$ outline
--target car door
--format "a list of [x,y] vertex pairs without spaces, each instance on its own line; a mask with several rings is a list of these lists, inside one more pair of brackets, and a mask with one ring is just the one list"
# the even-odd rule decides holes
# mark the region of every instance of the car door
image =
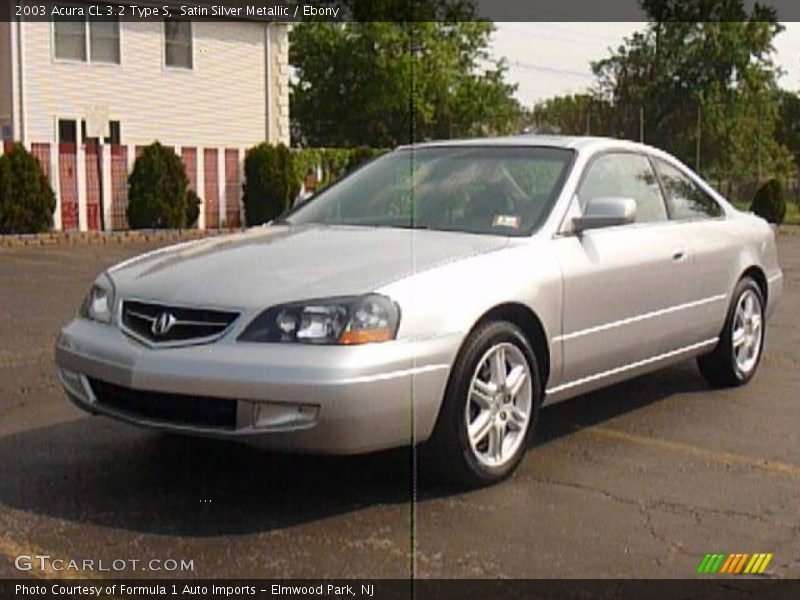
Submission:
[[686,173],[677,166],[656,157],[654,163],[664,190],[671,220],[680,228],[687,239],[693,255],[693,305],[686,312],[686,322],[691,324],[695,342],[707,340],[718,335],[727,310],[732,278],[736,276],[732,271],[736,264],[737,232],[726,223],[725,214],[721,206]]
[[594,229],[560,237],[556,243],[564,284],[562,333],[559,337],[564,357],[561,387],[579,385],[582,381],[600,379],[632,365],[682,347],[690,335],[682,318],[682,306],[691,301],[692,263],[688,243],[680,228],[669,221],[663,194],[649,157],[631,152],[608,152],[595,157],[586,167],[574,201],[582,208],[591,201],[602,198],[633,198],[637,207],[636,221],[630,224]]

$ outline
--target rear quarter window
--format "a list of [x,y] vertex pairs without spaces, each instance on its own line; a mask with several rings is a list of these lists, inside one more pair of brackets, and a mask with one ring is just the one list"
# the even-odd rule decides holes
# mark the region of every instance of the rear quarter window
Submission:
[[680,170],[662,159],[656,158],[654,161],[663,185],[669,209],[670,218],[674,220],[682,220],[712,218],[723,216],[723,210],[719,203]]

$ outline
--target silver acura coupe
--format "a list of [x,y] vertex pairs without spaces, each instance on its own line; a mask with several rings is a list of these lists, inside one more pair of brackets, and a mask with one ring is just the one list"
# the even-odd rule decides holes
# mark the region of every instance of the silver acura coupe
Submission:
[[116,265],[97,278],[75,319],[62,330],[56,344],[59,376],[69,398],[82,409],[133,424],[176,432],[257,441],[275,449],[319,453],[357,454],[393,447],[424,444],[448,476],[474,486],[495,482],[510,474],[522,459],[540,407],[694,357],[707,381],[720,386],[744,385],[755,374],[764,345],[765,321],[780,297],[783,285],[773,230],[763,219],[737,210],[682,163],[655,148],[611,139],[523,137],[430,143],[401,148],[369,163],[271,224],[240,233],[167,247]]

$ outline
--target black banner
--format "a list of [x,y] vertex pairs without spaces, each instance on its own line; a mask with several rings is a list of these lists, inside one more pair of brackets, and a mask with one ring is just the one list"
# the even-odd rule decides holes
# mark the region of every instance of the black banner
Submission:
[[0,599],[40,599],[57,600],[99,598],[155,600],[168,598],[179,599],[228,600],[232,598],[251,598],[261,600],[284,600],[304,598],[378,600],[435,600],[452,598],[462,600],[513,599],[644,599],[652,600],[695,599],[795,599],[800,597],[800,580],[721,578],[682,580],[171,580],[37,579],[0,581]]
[[[13,19],[47,21],[55,19],[113,18],[126,21],[148,21],[169,18],[222,20],[231,19],[296,22],[307,20],[338,21],[464,21],[477,20],[535,22],[646,21],[646,15],[637,0],[336,0],[17,0],[1,0],[0,5],[0,21]],[[794,0],[766,0],[758,4],[762,10],[774,11],[777,19],[783,21],[800,21],[800,4]],[[726,10],[726,3],[721,1],[711,20],[738,20],[742,17],[735,11]],[[681,12],[677,12],[681,20],[692,21],[698,8],[695,3],[687,2]],[[703,10],[704,19],[708,20],[708,10]]]

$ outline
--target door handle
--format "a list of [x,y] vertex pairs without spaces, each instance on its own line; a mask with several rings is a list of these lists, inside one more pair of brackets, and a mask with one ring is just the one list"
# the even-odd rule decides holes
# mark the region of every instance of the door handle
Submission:
[[672,259],[675,261],[679,261],[683,260],[686,256],[686,251],[682,248],[677,248],[673,250],[672,255]]

